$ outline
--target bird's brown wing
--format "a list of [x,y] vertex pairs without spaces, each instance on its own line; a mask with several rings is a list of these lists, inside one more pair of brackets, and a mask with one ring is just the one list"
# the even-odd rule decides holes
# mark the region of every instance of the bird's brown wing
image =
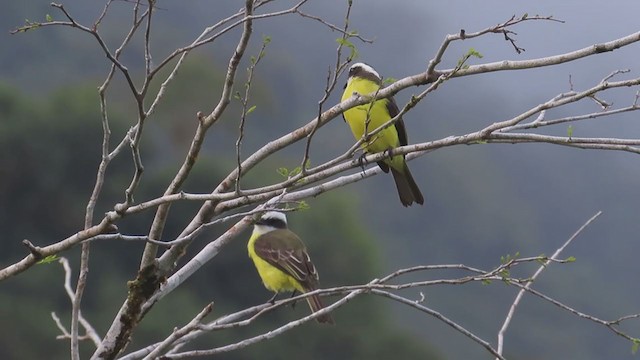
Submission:
[[315,266],[313,265],[304,245],[297,235],[286,229],[279,229],[264,234],[257,239],[255,243],[255,251],[258,256],[280,270],[296,279],[306,288],[311,289],[316,287],[319,278]]
[[[400,146],[404,146],[408,144],[408,140],[406,130],[402,119],[401,118],[396,121],[395,126],[398,135]],[[387,100],[386,106],[390,116],[392,118],[398,115],[399,109],[393,97],[389,97]]]

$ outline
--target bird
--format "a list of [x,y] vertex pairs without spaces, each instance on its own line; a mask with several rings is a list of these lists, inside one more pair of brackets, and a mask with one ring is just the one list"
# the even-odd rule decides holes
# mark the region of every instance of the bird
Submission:
[[[369,134],[399,114],[399,109],[393,97],[376,100],[373,104],[369,103],[357,106],[343,112],[343,118],[350,128],[356,140],[360,140],[365,134]],[[378,166],[386,173],[391,170],[402,205],[406,207],[414,203],[423,204],[424,198],[407,165],[404,155],[395,155],[377,162]],[[352,65],[349,70],[347,83],[345,84],[341,102],[349,99],[354,92],[363,95],[374,95],[382,86],[382,78],[374,68],[365,63],[360,62]],[[377,133],[361,145],[362,149],[368,153],[375,153],[392,150],[397,147],[407,145],[408,141],[405,126],[401,117],[392,125]]]
[[[310,258],[305,245],[295,233],[288,229],[286,215],[279,211],[268,211],[259,218],[255,224],[247,246],[249,256],[252,260],[265,287],[275,293],[270,302],[281,292],[291,291],[304,293],[312,291],[319,287],[319,275]],[[305,297],[313,313],[324,307],[318,294]],[[334,324],[333,318],[327,313],[316,318],[319,323]]]

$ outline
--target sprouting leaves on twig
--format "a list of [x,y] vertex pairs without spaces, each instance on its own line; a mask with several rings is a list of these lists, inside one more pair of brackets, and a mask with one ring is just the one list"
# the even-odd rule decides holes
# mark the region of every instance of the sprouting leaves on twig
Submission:
[[483,58],[483,55],[479,52],[473,48],[470,48],[466,54],[464,55],[458,60],[456,68],[459,69],[464,69],[469,67],[466,63],[471,57],[480,58],[478,59]]
[[345,47],[349,49],[350,53],[348,57],[349,60],[353,60],[357,58],[358,56],[358,51],[355,45],[347,38],[344,38],[340,37],[342,38],[337,38],[336,41],[341,47]]
[[397,79],[392,77],[386,77],[383,81],[383,85],[387,86],[397,81]]
[[299,201],[298,204],[299,205],[295,208],[298,210],[307,210],[311,208],[309,204],[305,201]]
[[55,255],[50,255],[45,257],[36,263],[39,264],[48,264],[58,260],[59,258],[58,256],[54,254]]
[[517,252],[512,256],[509,254],[500,257],[500,259],[502,264],[506,264],[513,260],[514,260],[520,257],[520,253],[518,252]]
[[276,169],[277,173],[283,177],[284,178],[288,178],[289,176],[289,170],[285,167],[281,167]]
[[[275,170],[283,177],[288,179],[295,176],[301,173],[302,169],[300,165],[290,170],[289,169],[285,167],[281,167]],[[310,159],[307,159],[304,165],[305,169],[309,169],[311,167],[311,163]]]

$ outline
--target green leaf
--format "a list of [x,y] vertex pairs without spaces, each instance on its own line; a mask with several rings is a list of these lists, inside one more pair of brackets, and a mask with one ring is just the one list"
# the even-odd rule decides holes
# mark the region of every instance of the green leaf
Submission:
[[398,80],[392,77],[388,77],[384,79],[383,83],[384,85],[388,85],[393,83]]
[[352,42],[347,39],[349,38],[337,38],[336,40],[341,47],[345,47],[349,49],[350,51],[349,60],[352,60],[358,57],[358,51],[356,47]]
[[306,210],[310,209],[310,208],[309,204],[305,201],[299,201],[297,209],[300,210]]
[[520,255],[519,251],[518,253],[517,251],[514,256],[508,254],[505,256],[501,256],[500,259],[502,264],[505,264],[513,260],[518,258]]
[[465,64],[469,58],[474,57],[478,58],[482,58],[484,56],[479,52],[474,49],[475,48],[470,48],[467,53],[460,58],[457,63],[457,67],[463,69],[467,67]]
[[52,262],[56,261],[60,258],[58,256],[54,254],[55,255],[49,255],[37,262],[37,264],[48,264]]
[[292,177],[297,175],[302,172],[300,171],[302,170],[300,166],[299,166],[295,168],[290,172],[289,176]]
[[271,37],[267,35],[263,35],[263,39],[262,40],[265,45],[270,43],[271,41]]
[[241,96],[240,92],[236,92],[233,96],[235,99],[240,100],[241,100]]
[[276,170],[282,177],[287,178],[288,178],[289,172],[289,170],[288,169],[284,167],[281,167]]
[[564,260],[567,262],[575,262],[576,260],[577,259],[573,256],[570,256],[566,259]]
[[474,49],[475,48],[470,48],[467,54],[469,58],[470,57],[483,58],[483,55],[479,52]]
[[637,352],[640,346],[640,339],[633,338],[632,350],[632,354],[635,355]]
[[567,135],[571,140],[571,138],[573,134],[573,126],[571,125],[569,125],[567,129]]
[[250,107],[246,112],[247,115],[251,113],[255,110],[257,106],[255,105],[254,105]]
[[46,18],[45,16],[47,22],[52,22],[53,20],[50,14],[46,14]]
[[489,279],[484,279],[480,282],[484,285],[489,285],[493,282]]

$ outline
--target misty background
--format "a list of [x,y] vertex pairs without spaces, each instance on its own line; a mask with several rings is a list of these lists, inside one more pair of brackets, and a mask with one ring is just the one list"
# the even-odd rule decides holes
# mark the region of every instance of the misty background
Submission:
[[[523,256],[550,255],[599,209],[604,212],[562,255],[577,257],[574,264],[549,266],[533,287],[579,310],[607,320],[639,312],[638,209],[640,168],[637,157],[629,153],[582,150],[545,144],[489,145],[442,148],[410,162],[410,168],[426,199],[425,206],[401,207],[390,176],[378,176],[309,200],[311,210],[290,215],[290,225],[309,245],[324,286],[363,282],[400,268],[423,264],[465,264],[487,270],[498,265],[502,256],[518,252]],[[99,160],[101,132],[97,90],[111,66],[91,36],[66,27],[48,27],[10,36],[8,32],[28,20],[43,21],[47,13],[59,20],[63,16],[43,0],[0,4],[0,231],[0,266],[7,266],[27,254],[19,242],[26,237],[37,245],[52,243],[80,229]],[[517,44],[527,51],[519,55],[500,33],[458,42],[449,48],[439,69],[452,68],[471,47],[485,56],[469,64],[538,58],[567,52],[637,32],[640,3],[631,0],[605,4],[595,0],[516,2],[490,1],[354,1],[350,27],[375,43],[366,45],[353,38],[361,60],[373,66],[385,77],[399,78],[422,72],[447,34],[477,31],[523,14],[551,16],[565,22],[531,21],[515,26]],[[587,90],[616,69],[632,70],[614,79],[638,77],[640,46],[636,45],[550,68],[492,73],[448,81],[404,117],[411,144],[462,134],[515,116],[570,89],[570,80],[575,91]],[[247,57],[258,53],[263,35],[272,37],[265,57],[258,67],[252,98],[258,108],[248,119],[243,155],[315,118],[328,71],[335,63],[336,38],[340,36],[315,21],[290,15],[256,22]],[[403,347],[409,355],[444,359],[491,358],[483,348],[437,320],[377,297],[347,305],[336,314],[336,330],[308,329],[318,344],[313,354],[301,347],[300,353],[315,358],[387,358],[380,348]],[[143,143],[144,178],[137,201],[159,196],[181,162],[194,131],[197,111],[210,112],[219,96],[222,78],[239,33],[233,30],[211,46],[195,50],[150,122]],[[593,359],[632,359],[631,344],[608,330],[527,295],[520,305],[506,336],[505,354],[508,359],[570,358]],[[0,320],[5,356],[14,356],[19,348],[64,356],[68,343],[53,339],[58,332],[48,314],[68,315],[71,306],[62,291],[62,272],[57,264],[36,267],[0,285]],[[268,299],[246,255],[244,237],[207,265],[167,301],[184,309],[183,317],[171,313],[170,305],[157,304],[138,332],[157,340],[186,321],[211,299],[224,304],[220,314]],[[517,290],[497,283],[415,289],[402,293],[417,300],[423,291],[427,305],[495,344],[497,334]],[[143,245],[104,243],[93,246],[90,279],[82,313],[103,333],[126,295],[125,280],[133,278]],[[176,48],[190,43],[204,28],[237,11],[241,1],[158,1],[151,46],[156,63]],[[209,192],[234,165],[239,105],[235,102],[207,139],[201,162],[184,191]],[[639,138],[639,114],[634,112],[572,124],[574,136]],[[339,118],[318,131],[311,148],[311,162],[317,164],[343,152],[354,143],[349,129]],[[135,110],[121,76],[117,76],[109,95],[114,145],[135,121]],[[128,153],[112,164],[95,219],[119,201],[133,171]],[[299,166],[303,145],[297,143],[248,175],[247,186],[279,180],[274,168]],[[100,30],[113,50],[130,25],[132,3],[115,1]],[[345,1],[312,1],[301,9],[335,24],[343,24]],[[102,9],[103,2],[63,1],[64,6],[81,22],[91,25]],[[198,207],[192,204],[174,205],[165,236],[175,236]],[[546,112],[549,119],[600,111],[596,102],[584,100],[578,104]],[[153,215],[153,210],[118,224],[123,233],[146,234]],[[121,57],[139,80],[143,64],[141,37]],[[309,340],[293,333],[246,351],[269,351],[287,359],[291,353],[278,353],[278,346]],[[598,96],[619,108],[633,103],[636,89],[617,89]],[[423,89],[418,87],[395,95],[399,106]],[[566,124],[539,130],[545,134],[567,135]],[[621,327],[638,337],[640,325],[632,320]],[[222,290],[232,293],[245,302],[219,300]],[[214,233],[193,244],[192,253],[216,237]],[[336,89],[326,106],[338,103],[342,88]],[[285,8],[295,2],[276,3],[260,11]],[[243,349],[224,358],[251,358]],[[242,287],[229,275],[247,273]],[[536,267],[525,267],[516,275],[529,276]],[[366,332],[370,322],[379,325],[376,335]],[[240,90],[246,74],[241,70],[235,87]],[[378,341],[380,349],[345,351],[374,345]],[[63,254],[76,262],[78,249]],[[428,273],[429,278],[453,276],[449,273]],[[200,346],[215,346],[216,337]],[[298,305],[296,315],[308,310]]]

